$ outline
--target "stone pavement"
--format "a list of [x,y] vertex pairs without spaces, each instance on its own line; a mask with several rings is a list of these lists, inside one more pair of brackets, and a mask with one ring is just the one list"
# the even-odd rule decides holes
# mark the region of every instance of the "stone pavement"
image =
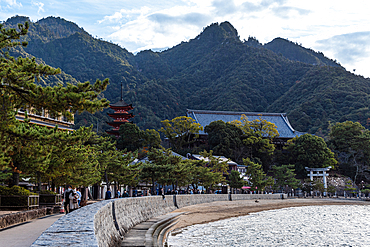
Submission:
[[0,247],[28,247],[49,227],[57,220],[65,214],[54,214],[52,215],[48,215],[41,218],[36,219],[11,226],[7,228],[0,230]]

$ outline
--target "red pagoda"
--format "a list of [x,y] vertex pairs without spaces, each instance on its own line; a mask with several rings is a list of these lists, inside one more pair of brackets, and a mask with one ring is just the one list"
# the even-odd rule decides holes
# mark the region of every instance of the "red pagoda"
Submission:
[[129,111],[133,109],[132,104],[129,105],[124,102],[122,98],[122,91],[121,94],[121,100],[114,104],[110,104],[110,108],[114,110],[114,113],[108,113],[108,116],[112,117],[115,121],[109,122],[106,123],[114,128],[113,130],[106,131],[108,134],[113,135],[117,138],[119,137],[119,129],[122,124],[129,123],[129,119],[133,118],[134,116],[133,114],[128,112]]

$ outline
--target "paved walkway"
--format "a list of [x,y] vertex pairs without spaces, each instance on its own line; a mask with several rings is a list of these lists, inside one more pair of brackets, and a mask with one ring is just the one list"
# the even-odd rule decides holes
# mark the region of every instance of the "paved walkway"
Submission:
[[52,215],[48,215],[41,218],[36,219],[11,226],[7,228],[0,230],[0,247],[29,247],[43,232],[57,220],[65,214],[54,214]]

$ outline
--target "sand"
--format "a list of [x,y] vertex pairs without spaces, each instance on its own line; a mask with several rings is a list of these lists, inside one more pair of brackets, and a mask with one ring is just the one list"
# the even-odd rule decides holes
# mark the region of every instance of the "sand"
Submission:
[[366,201],[350,199],[322,199],[320,198],[316,199],[300,198],[302,199],[268,200],[258,200],[258,203],[253,200],[231,201],[221,201],[190,206],[175,210],[174,212],[185,212],[180,218],[178,222],[170,230],[175,230],[196,224],[201,224],[220,220],[235,217],[247,215],[250,213],[290,207],[312,206],[329,205],[370,205],[370,201]]

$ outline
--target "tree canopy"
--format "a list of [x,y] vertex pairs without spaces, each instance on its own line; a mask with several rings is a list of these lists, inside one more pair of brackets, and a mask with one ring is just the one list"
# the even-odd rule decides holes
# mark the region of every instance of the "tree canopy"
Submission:
[[367,130],[358,122],[347,121],[342,123],[338,123],[332,126],[330,131],[328,144],[332,149],[336,156],[339,162],[339,167],[342,173],[352,178],[353,181],[357,182],[366,179],[366,180],[370,179],[369,169],[370,149],[370,134],[369,130]]
[[177,152],[182,149],[188,147],[193,143],[194,143],[196,139],[199,135],[199,131],[203,130],[203,128],[200,124],[196,123],[194,119],[184,116],[180,116],[182,117],[177,117],[171,120],[163,120],[162,122],[163,126],[160,130],[170,142],[172,148]]
[[[17,185],[19,181],[19,174],[23,172],[29,174],[37,172],[39,177],[47,172],[49,167],[55,160],[54,155],[65,154],[59,158],[71,167],[65,167],[64,174],[73,170],[77,177],[84,178],[76,169],[84,170],[84,174],[97,173],[93,163],[85,162],[92,153],[83,146],[82,140],[90,136],[84,128],[74,133],[59,133],[54,129],[30,125],[26,115],[25,122],[21,123],[15,119],[16,112],[21,108],[28,110],[41,108],[56,117],[64,115],[68,120],[73,120],[73,114],[79,111],[87,111],[94,112],[108,106],[108,101],[103,98],[98,98],[99,94],[107,88],[108,78],[103,81],[97,80],[94,85],[87,82],[75,85],[69,84],[65,87],[61,85],[44,87],[37,85],[34,80],[60,73],[60,69],[55,69],[49,66],[36,63],[35,58],[15,58],[9,55],[8,49],[20,46],[26,46],[27,42],[20,42],[21,37],[27,34],[30,25],[27,23],[18,25],[18,31],[14,28],[4,28],[3,24],[0,24],[0,93],[2,105],[0,129],[0,146],[3,152],[0,157],[2,166],[11,168],[13,172],[13,184]],[[63,148],[59,145],[64,139],[68,139]],[[76,166],[77,162],[84,167]],[[96,177],[87,175],[86,182],[88,177]]]
[[327,146],[323,138],[308,134],[304,134],[289,141],[289,145],[285,148],[288,152],[289,162],[295,165],[295,169],[297,174],[300,178],[304,178],[308,175],[306,175],[305,167],[316,168],[321,168],[331,166],[333,169],[337,163],[338,163],[334,156],[334,154]]

